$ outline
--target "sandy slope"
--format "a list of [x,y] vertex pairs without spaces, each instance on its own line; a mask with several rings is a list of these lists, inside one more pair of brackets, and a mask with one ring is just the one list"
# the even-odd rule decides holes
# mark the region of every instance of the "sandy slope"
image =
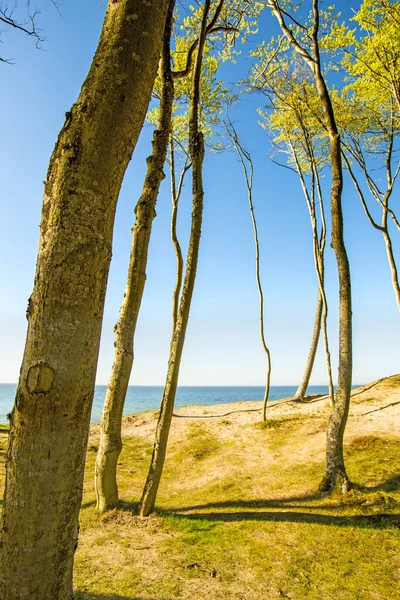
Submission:
[[[400,411],[400,374],[378,380],[353,390],[349,419],[346,431],[346,441],[365,435],[399,435]],[[243,426],[254,424],[261,420],[262,401],[248,401],[208,406],[195,405],[175,409],[171,434],[171,444],[177,443],[186,436],[188,428],[194,423],[202,423],[211,432],[223,439],[248,440],[249,429]],[[268,419],[287,422],[301,418],[312,418],[316,425],[309,433],[310,441],[307,445],[307,452],[311,451],[311,445],[321,450],[326,429],[326,421],[330,410],[327,396],[321,397],[309,397],[308,401],[301,403],[289,399],[271,402],[269,406]],[[122,433],[124,437],[137,436],[152,440],[159,411],[150,411],[123,418],[123,428]],[[98,433],[98,426],[92,426],[92,438],[95,443]]]

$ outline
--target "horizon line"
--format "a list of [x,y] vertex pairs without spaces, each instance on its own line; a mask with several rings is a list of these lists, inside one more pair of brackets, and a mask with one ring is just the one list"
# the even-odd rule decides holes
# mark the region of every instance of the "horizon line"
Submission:
[[[176,387],[191,387],[195,388],[204,387],[224,387],[228,388],[241,387],[260,387],[265,388],[265,384],[239,384],[235,385],[223,384],[203,384],[199,385],[191,384],[190,385],[184,384],[179,385]],[[165,387],[165,384],[129,384],[128,387]],[[297,387],[301,384],[294,384],[288,383],[286,384],[274,384],[269,387]],[[328,383],[313,383],[307,387],[328,387]],[[0,385],[17,385],[17,382],[0,382]],[[103,386],[107,387],[108,383],[100,383],[96,382],[94,386]],[[365,383],[352,383],[352,386],[359,386],[366,385]],[[338,387],[335,384],[334,387]]]

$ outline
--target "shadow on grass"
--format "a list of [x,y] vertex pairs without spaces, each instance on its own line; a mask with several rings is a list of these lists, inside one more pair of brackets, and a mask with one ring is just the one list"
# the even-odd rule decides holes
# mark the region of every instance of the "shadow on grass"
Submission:
[[81,505],[81,509],[86,509],[96,505],[96,500],[90,500],[92,501],[87,501],[82,503]]
[[364,528],[390,529],[394,527],[400,528],[400,514],[377,513],[373,515],[340,516],[336,516],[314,513],[299,512],[288,510],[283,512],[252,511],[232,512],[224,512],[197,513],[184,514],[176,512],[173,513],[174,517],[191,520],[203,520],[226,522],[255,521],[262,521],[292,523],[315,524],[331,526],[336,526]]
[[[368,527],[385,528],[400,527],[400,513],[396,513],[381,511],[374,514],[341,515],[329,514],[345,508],[362,510],[381,506],[385,501],[383,497],[378,495],[368,500],[368,493],[394,491],[400,489],[400,476],[396,475],[382,483],[372,487],[355,486],[355,490],[366,493],[365,501],[357,495],[342,500],[341,497],[333,497],[331,503],[317,504],[311,504],[316,500],[327,499],[327,494],[313,493],[297,496],[273,499],[226,501],[188,506],[164,512],[182,519],[193,519],[227,522],[246,521],[255,521],[290,522],[355,527]],[[274,511],[259,510],[266,509],[281,509]],[[223,512],[224,508],[229,510]],[[306,510],[311,512],[302,512]]]
[[[400,527],[400,514],[385,510],[382,506],[385,502],[384,498],[376,493],[381,491],[388,492],[400,489],[400,475],[396,474],[382,483],[371,487],[354,485],[354,491],[365,494],[365,496],[360,495],[341,497],[342,496],[330,497],[325,493],[316,492],[289,497],[270,499],[240,500],[230,500],[180,507],[175,509],[158,507],[155,512],[161,516],[172,516],[184,519],[218,521],[222,522],[253,521],[291,522],[353,527],[385,528]],[[381,511],[373,514],[359,514],[353,515],[339,514],[331,514],[345,509],[370,510],[378,507],[382,507]],[[138,502],[119,501],[118,509],[138,515]],[[323,504],[313,504],[313,501],[324,500]],[[265,511],[259,509],[281,509]],[[375,492],[376,496],[367,497]],[[390,507],[395,509],[396,503]]]
[[400,473],[388,479],[384,482],[375,486],[369,487],[362,487],[361,489],[368,492],[374,492],[378,491],[391,492],[396,491],[400,489]]
[[128,596],[101,594],[97,594],[76,590],[74,594],[73,600],[159,600],[155,598],[150,598],[148,597],[145,599],[142,597],[136,596],[132,596],[126,597]]

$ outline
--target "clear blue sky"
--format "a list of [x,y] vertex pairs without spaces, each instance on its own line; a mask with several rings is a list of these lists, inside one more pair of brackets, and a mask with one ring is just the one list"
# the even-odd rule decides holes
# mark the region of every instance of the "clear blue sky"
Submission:
[[[1,179],[0,373],[1,382],[15,382],[18,376],[26,332],[25,309],[33,285],[43,188],[49,158],[66,112],[76,99],[95,50],[106,2],[69,0],[60,2],[62,17],[44,0],[40,20],[48,40],[38,52],[32,40],[4,29],[1,55],[15,59],[15,66],[0,64],[1,92],[0,99],[1,131],[0,153]],[[205,212],[198,274],[181,371],[181,385],[263,385],[266,361],[260,345],[258,326],[258,300],[254,274],[254,251],[251,224],[242,174],[233,152],[207,156],[204,165],[205,189]],[[266,331],[273,362],[272,385],[298,384],[304,366],[311,337],[317,288],[313,264],[309,217],[296,176],[268,161],[269,143],[257,122],[256,108],[262,99],[242,96],[234,117],[245,146],[252,151],[255,167],[254,203],[258,220],[261,249],[261,272],[266,298]],[[400,371],[400,320],[391,286],[383,243],[379,234],[369,226],[350,183],[347,179],[343,199],[346,223],[345,234],[352,270],[354,330],[354,383],[365,382]],[[169,237],[170,198],[168,176],[162,184],[149,256],[147,284],[137,331],[132,384],[163,385],[166,371],[171,323],[171,298],[174,281],[174,256]],[[127,173],[120,198],[115,227],[113,256],[105,312],[97,383],[107,383],[113,356],[113,329],[123,294],[133,221],[133,208],[139,196],[151,137],[151,126],[145,127]],[[336,268],[332,248],[327,248],[327,287],[330,305],[330,333],[334,371],[336,377],[338,299]],[[189,180],[181,203],[180,238],[187,242],[190,211],[190,184]],[[320,384],[327,382],[321,345],[311,383]],[[244,55],[237,64],[225,68],[225,78],[232,82],[248,68]],[[274,27],[271,17],[264,16],[258,39],[267,38]],[[397,238],[394,249],[400,259],[400,244]]]

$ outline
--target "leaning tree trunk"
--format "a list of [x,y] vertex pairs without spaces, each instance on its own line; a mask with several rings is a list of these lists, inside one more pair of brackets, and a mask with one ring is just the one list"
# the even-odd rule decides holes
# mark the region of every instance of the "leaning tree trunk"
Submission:
[[198,124],[198,109],[200,94],[200,80],[202,57],[206,34],[207,17],[210,7],[210,0],[206,0],[204,9],[194,70],[191,94],[189,122],[189,151],[192,167],[192,188],[193,200],[191,229],[186,266],[186,270],[177,319],[171,343],[167,376],[157,426],[153,451],[150,467],[140,503],[139,510],[141,516],[147,516],[153,511],[164,464],[169,433],[178,381],[180,365],[189,315],[197,268],[203,209],[203,196],[202,167],[204,155],[204,140]]
[[97,509],[101,512],[116,506],[118,502],[117,469],[118,458],[122,449],[121,428],[122,414],[133,362],[133,347],[135,330],[145,284],[148,250],[160,183],[164,177],[163,168],[167,152],[171,122],[174,91],[171,69],[170,46],[174,3],[170,3],[165,31],[161,67],[162,84],[159,119],[153,135],[152,152],[147,161],[147,170],[141,196],[135,208],[136,220],[133,230],[132,243],[125,293],[118,321],[115,327],[114,360],[105,399],[100,428],[100,439],[95,468],[95,486],[97,498]]
[[308,356],[305,368],[301,382],[294,396],[295,401],[296,400],[302,401],[305,397],[311,376],[314,364],[320,336],[323,307],[323,299],[321,291],[319,289],[316,308],[314,322],[313,334]]
[[[326,240],[326,223],[322,192],[320,184],[319,174],[315,164],[314,154],[312,147],[306,139],[312,170],[311,172],[312,180],[311,196],[308,190],[304,178],[302,169],[295,150],[292,146],[293,155],[304,194],[309,211],[313,235],[313,245],[314,263],[318,281],[318,295],[313,334],[312,341],[306,366],[301,383],[294,397],[296,400],[303,400],[306,393],[313,368],[320,335],[321,326],[323,333],[330,402],[333,406],[334,397],[328,336],[327,329],[328,306],[324,286],[324,274],[325,270],[324,261],[324,255]],[[316,188],[319,202],[321,221],[321,232],[319,237],[318,233],[318,225],[315,210],[315,188]]]
[[28,305],[28,331],[14,408],[11,421],[2,530],[2,569],[0,597],[4,600],[71,600],[73,559],[78,537],[78,515],[81,502],[85,456],[96,371],[104,302],[110,259],[115,208],[122,180],[144,120],[158,64],[167,8],[169,0],[138,5],[136,0],[109,1],[99,43],[94,59],[77,101],[68,113],[51,158],[45,188],[34,289]]

